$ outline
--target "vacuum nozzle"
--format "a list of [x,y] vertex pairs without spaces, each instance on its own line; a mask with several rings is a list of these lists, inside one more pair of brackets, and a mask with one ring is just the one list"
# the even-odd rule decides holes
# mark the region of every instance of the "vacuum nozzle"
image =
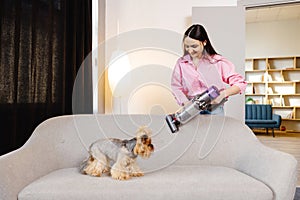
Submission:
[[178,125],[179,127],[180,123],[175,117],[173,114],[169,114],[171,115],[167,115],[166,118],[165,118],[168,125],[172,133],[174,133],[178,131],[179,130]]

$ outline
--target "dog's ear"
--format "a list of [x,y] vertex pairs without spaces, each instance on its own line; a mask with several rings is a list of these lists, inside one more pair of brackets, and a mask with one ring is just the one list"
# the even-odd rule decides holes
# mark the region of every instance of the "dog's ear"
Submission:
[[152,132],[151,129],[146,126],[141,126],[137,131],[137,137],[143,137],[141,136],[145,135],[149,137],[151,137]]

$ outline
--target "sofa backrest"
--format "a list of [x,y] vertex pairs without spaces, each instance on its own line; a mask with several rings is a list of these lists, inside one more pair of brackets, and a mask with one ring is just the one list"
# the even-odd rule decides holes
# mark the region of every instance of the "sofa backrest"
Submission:
[[272,118],[272,106],[268,104],[246,104],[245,109],[245,117],[247,121],[247,119],[262,120],[271,120]]
[[179,127],[179,132],[172,134],[165,122],[165,116],[161,115],[72,115],[53,118],[46,121],[38,126],[29,140],[22,148],[30,148],[30,146],[36,146],[31,149],[40,149],[48,159],[49,163],[57,163],[57,168],[78,167],[83,160],[88,156],[89,145],[98,139],[105,138],[111,138],[130,139],[135,137],[135,133],[139,126],[146,125],[152,129],[152,139],[155,151],[149,159],[138,159],[139,164],[144,172],[150,172],[155,171],[173,165],[216,164],[230,167],[236,164],[234,157],[249,151],[253,143],[257,144],[258,140],[253,134],[251,130],[242,122],[226,116],[201,115],[196,117],[186,124]]

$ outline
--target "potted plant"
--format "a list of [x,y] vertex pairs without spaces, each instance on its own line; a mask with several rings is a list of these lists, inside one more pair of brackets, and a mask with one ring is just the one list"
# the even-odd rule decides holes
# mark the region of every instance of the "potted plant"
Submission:
[[247,97],[246,100],[246,104],[255,104],[255,100],[253,98],[249,97]]

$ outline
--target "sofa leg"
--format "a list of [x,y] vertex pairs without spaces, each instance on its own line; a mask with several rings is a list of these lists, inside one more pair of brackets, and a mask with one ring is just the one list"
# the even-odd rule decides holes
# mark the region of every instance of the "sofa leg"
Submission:
[[274,128],[272,128],[272,133],[273,137],[275,137],[274,130]]
[[266,128],[266,133],[268,136],[268,128]]

